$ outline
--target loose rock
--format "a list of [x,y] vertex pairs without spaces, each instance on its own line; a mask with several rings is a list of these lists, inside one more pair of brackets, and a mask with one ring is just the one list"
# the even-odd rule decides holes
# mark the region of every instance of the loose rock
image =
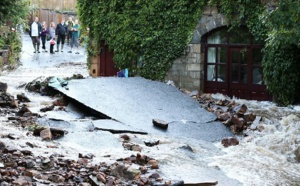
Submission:
[[230,138],[221,139],[223,140],[221,142],[224,147],[235,146],[239,144],[239,143],[238,139],[234,137],[230,137]]
[[168,123],[162,120],[157,119],[153,119],[152,121],[153,125],[162,129],[167,129],[168,127]]
[[46,128],[48,129],[45,129],[40,132],[40,136],[42,139],[43,140],[49,140],[47,141],[52,140],[53,136],[51,132],[50,128]]
[[42,112],[52,111],[54,108],[55,107],[53,103],[52,105],[48,106],[45,107],[40,109],[41,113]]
[[19,94],[17,94],[17,99],[21,102],[31,102],[29,98],[23,93]]
[[0,91],[2,92],[6,92],[8,87],[7,84],[7,83],[0,82]]
[[154,140],[152,141],[144,141],[145,145],[150,147],[155,146],[159,144],[159,140]]

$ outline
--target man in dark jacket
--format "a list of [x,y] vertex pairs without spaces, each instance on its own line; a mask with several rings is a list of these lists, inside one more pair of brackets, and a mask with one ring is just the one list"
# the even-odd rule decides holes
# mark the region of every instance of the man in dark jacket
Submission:
[[68,30],[67,38],[67,42],[69,45],[72,37],[72,30],[74,23],[72,20],[72,17],[69,17],[69,19],[66,24],[67,24]]
[[66,20],[62,19],[61,23],[57,24],[55,34],[56,32],[57,40],[57,50],[54,52],[59,52],[59,47],[61,41],[61,52],[63,52],[64,42],[65,42],[65,38],[68,32],[67,27],[66,23],[65,25],[65,21]]
[[38,17],[35,17],[33,22],[30,25],[30,29],[29,33],[31,37],[34,48],[34,53],[38,52],[39,53],[40,53],[39,49],[40,45],[40,38],[42,30],[42,26],[38,21]]

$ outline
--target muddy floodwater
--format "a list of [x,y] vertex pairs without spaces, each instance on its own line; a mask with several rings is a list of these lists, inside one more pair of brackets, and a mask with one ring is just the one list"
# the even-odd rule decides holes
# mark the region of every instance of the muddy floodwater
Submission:
[[[239,145],[225,148],[219,141],[211,142],[182,137],[174,137],[150,134],[146,135],[128,133],[132,143],[142,148],[141,153],[159,160],[159,173],[166,178],[176,180],[183,180],[187,183],[218,182],[218,185],[233,186],[243,185],[247,186],[278,185],[300,185],[300,106],[279,107],[270,102],[260,102],[235,99],[236,102],[247,105],[249,111],[262,118],[260,125],[260,130],[251,131],[247,136],[242,135],[236,136],[240,141]],[[77,158],[79,153],[91,153],[95,155],[94,162],[104,161],[112,162],[119,158],[129,156],[137,153],[123,148],[120,134],[112,134],[107,131],[95,130],[91,132],[88,123],[100,118],[94,118],[76,105],[70,104],[63,110],[54,109],[53,111],[42,113],[39,108],[52,104],[53,98],[29,92],[24,89],[24,84],[31,82],[37,78],[53,76],[60,77],[70,77],[74,74],[80,74],[90,79],[86,63],[86,54],[84,48],[80,49],[80,55],[66,53],[70,46],[65,46],[65,51],[54,54],[44,53],[34,54],[29,36],[24,33],[21,63],[16,70],[10,71],[3,71],[0,77],[0,81],[8,84],[8,92],[14,96],[20,93],[25,93],[31,101],[28,106],[31,111],[39,114],[45,125],[61,126],[69,132],[64,138],[47,142],[43,141],[38,137],[26,135],[27,131],[21,128],[17,128],[8,121],[6,116],[0,116],[1,126],[1,135],[14,133],[20,136],[18,141],[12,141],[6,138],[0,139],[6,143],[12,143],[23,148],[28,140],[40,147],[34,150],[35,155],[46,155],[54,152],[63,154],[67,157]],[[151,147],[145,145],[145,141],[159,140],[159,145]],[[226,99],[222,95],[214,94],[215,99]],[[46,148],[53,145],[57,148]],[[53,121],[65,121],[60,123]]]

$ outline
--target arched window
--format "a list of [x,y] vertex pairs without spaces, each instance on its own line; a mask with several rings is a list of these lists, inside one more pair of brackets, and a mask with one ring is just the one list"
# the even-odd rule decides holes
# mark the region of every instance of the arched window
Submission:
[[251,99],[255,98],[258,99],[256,95],[260,95],[262,91],[265,96],[266,92],[266,88],[263,84],[263,77],[261,64],[263,57],[262,50],[264,42],[255,40],[247,28],[245,27],[234,28],[230,30],[226,26],[207,33],[204,37],[205,45],[205,57],[204,61],[205,67],[204,76],[204,91],[213,93],[218,92],[237,97]]

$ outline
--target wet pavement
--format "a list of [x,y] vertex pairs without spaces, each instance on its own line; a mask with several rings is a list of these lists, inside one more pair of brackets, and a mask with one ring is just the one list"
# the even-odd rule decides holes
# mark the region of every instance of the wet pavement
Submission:
[[[229,177],[217,167],[208,165],[208,158],[223,154],[224,153],[211,142],[232,135],[229,131],[218,122],[214,122],[215,116],[203,110],[198,103],[175,88],[168,86],[163,83],[150,81],[140,78],[93,78],[89,77],[86,65],[86,55],[82,49],[79,55],[67,53],[69,45],[63,51],[53,55],[44,52],[34,54],[29,36],[25,34],[23,38],[21,64],[15,71],[4,71],[0,77],[0,81],[8,83],[8,92],[15,96],[19,93],[25,93],[32,102],[26,103],[31,111],[37,113],[42,117],[40,123],[47,126],[61,128],[68,132],[64,137],[48,142],[43,141],[39,138],[28,136],[28,131],[11,126],[5,117],[0,120],[7,122],[0,126],[2,132],[9,133],[21,133],[22,137],[18,140],[2,139],[6,143],[10,143],[25,148],[28,141],[39,146],[34,149],[34,154],[46,156],[52,153],[61,153],[67,157],[78,158],[78,153],[91,153],[95,154],[94,163],[105,161],[114,162],[116,159],[138,153],[134,151],[124,149],[118,133],[114,134],[104,130],[123,130],[133,132],[147,132],[148,134],[127,133],[130,138],[130,142],[141,147],[141,153],[154,157],[159,161],[159,170],[162,177],[183,180],[188,183],[196,183],[210,181],[218,181],[219,185],[232,186],[243,185],[238,181]],[[69,77],[74,74],[81,74],[88,79],[81,81],[70,81],[68,85],[69,90],[61,89],[66,95],[74,98],[89,107],[109,116],[115,120],[95,120],[70,103],[64,110],[57,110],[41,113],[39,109],[53,103],[53,98],[40,95],[26,91],[23,85],[39,77],[47,77],[51,76],[62,77]],[[167,132],[154,128],[152,122],[155,117],[170,122]],[[147,147],[143,141],[159,140],[159,145],[152,147]]]
[[[80,50],[80,54],[75,54],[75,51],[77,51],[77,49],[73,49],[73,53],[68,53],[71,49],[70,45],[66,44],[64,44],[64,48],[62,53],[59,47],[59,52],[58,52],[54,54],[50,54],[50,44],[47,40],[46,46],[46,50],[49,52],[44,52],[41,45],[40,47],[40,52],[42,53],[33,53],[34,49],[32,45],[31,38],[25,33],[24,37],[23,38],[23,45],[26,45],[26,48],[22,47],[27,51],[23,50],[22,53],[22,65],[25,66],[30,66],[30,68],[41,68],[60,65],[60,64],[72,62],[73,63],[85,63],[86,59],[86,53],[85,49],[81,47]],[[56,50],[56,44],[53,49]],[[61,43],[60,46],[61,48]]]
[[66,52],[71,49],[69,45],[65,46],[64,52],[59,52],[55,54],[49,54],[49,42],[47,40],[46,45],[48,52],[33,53],[34,49],[32,45],[31,39],[27,33],[24,33],[22,39],[22,49],[20,63],[17,69],[13,71],[9,71],[5,70],[1,73],[0,81],[8,83],[8,91],[12,92],[16,91],[14,89],[27,83],[39,77],[57,76],[64,77],[69,77],[75,74],[81,74],[85,77],[89,76],[87,67],[86,62],[87,57],[84,49],[82,48],[79,50],[81,51],[79,55],[73,53],[71,54]]

